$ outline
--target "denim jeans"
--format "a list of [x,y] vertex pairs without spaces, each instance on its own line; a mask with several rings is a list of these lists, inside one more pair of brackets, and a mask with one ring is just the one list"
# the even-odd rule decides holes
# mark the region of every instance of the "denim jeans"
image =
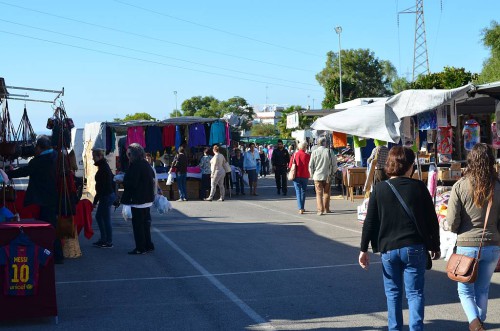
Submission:
[[304,210],[305,208],[306,191],[308,182],[308,178],[305,178],[297,177],[293,180],[293,184],[295,189],[297,201],[298,209],[300,210]]
[[[486,246],[482,248],[480,261],[479,262],[478,275],[476,281],[471,284],[458,282],[458,292],[461,303],[469,323],[476,318],[478,318],[483,322],[485,321],[487,312],[488,295],[491,279],[498,260],[500,256],[500,246]],[[480,247],[457,247],[457,253],[472,257],[476,257]]]
[[427,255],[423,244],[416,244],[382,253],[383,277],[388,309],[388,330],[403,330],[402,298],[403,292],[403,284],[405,289],[409,310],[409,326],[411,331],[416,331],[423,330],[424,310],[424,278]]
[[178,173],[177,172],[176,177],[179,193],[180,199],[187,199],[186,186],[187,174],[185,173]]
[[235,177],[236,177],[235,183],[236,189],[236,193],[244,193],[244,184],[243,175],[241,174],[236,173]]
[[99,202],[95,216],[97,222],[99,227],[101,237],[100,238],[101,241],[107,243],[112,243],[112,236],[111,213],[111,208],[114,201],[116,197],[115,193],[108,194],[110,195],[103,196],[99,198]]

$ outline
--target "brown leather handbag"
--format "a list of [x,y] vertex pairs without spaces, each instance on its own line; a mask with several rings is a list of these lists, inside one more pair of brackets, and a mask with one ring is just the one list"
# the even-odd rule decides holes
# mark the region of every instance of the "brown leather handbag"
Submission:
[[452,280],[459,282],[466,283],[474,283],[477,277],[479,265],[485,230],[487,225],[491,207],[493,200],[493,192],[488,204],[483,231],[480,243],[479,250],[477,258],[466,256],[467,255],[453,253],[448,261],[446,269],[448,277]]

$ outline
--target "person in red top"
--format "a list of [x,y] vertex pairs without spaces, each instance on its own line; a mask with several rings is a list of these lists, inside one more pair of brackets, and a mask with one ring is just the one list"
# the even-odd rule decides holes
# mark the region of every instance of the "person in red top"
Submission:
[[293,184],[295,189],[298,207],[299,209],[299,214],[303,214],[305,211],[305,202],[306,192],[308,181],[310,177],[309,168],[310,155],[306,153],[307,146],[307,142],[301,142],[298,146],[298,150],[294,153],[290,160],[289,167],[290,169],[293,163],[297,164],[296,165],[296,170],[297,170],[295,179],[293,180]]

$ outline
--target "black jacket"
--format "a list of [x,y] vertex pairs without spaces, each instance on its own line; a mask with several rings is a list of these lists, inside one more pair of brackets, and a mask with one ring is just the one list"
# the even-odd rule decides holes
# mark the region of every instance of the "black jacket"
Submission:
[[187,158],[186,154],[182,153],[183,154],[180,153],[175,156],[175,157],[172,164],[173,167],[176,167],[176,172],[182,174],[187,173]]
[[273,150],[271,161],[272,162],[272,166],[277,167],[288,167],[288,166],[290,159],[290,155],[287,149],[284,148],[281,150],[277,148]]
[[375,186],[370,198],[366,218],[363,225],[361,243],[361,251],[366,252],[371,241],[373,252],[384,252],[416,244],[424,244],[429,251],[439,251],[440,247],[439,230],[439,224],[432,200],[427,188],[423,182],[405,177],[398,177],[390,180],[416,218],[418,226],[410,219],[396,196],[387,183],[382,182]]
[[8,172],[9,178],[16,178],[29,176],[29,180],[24,202],[24,206],[35,205],[53,208],[55,210],[58,205],[58,194],[56,188],[56,161],[57,155],[54,151],[50,153],[36,156],[30,160],[27,166]]
[[155,175],[153,170],[149,164],[144,158],[130,163],[128,170],[125,175],[123,183],[124,191],[121,200],[121,204],[131,205],[135,205],[153,202],[154,200],[155,179]]
[[109,195],[115,192],[115,187],[113,179],[113,174],[105,158],[103,158],[94,164],[99,168],[95,175],[95,180],[96,182],[95,187],[96,191],[96,195],[94,199],[94,203],[97,203],[101,197]]

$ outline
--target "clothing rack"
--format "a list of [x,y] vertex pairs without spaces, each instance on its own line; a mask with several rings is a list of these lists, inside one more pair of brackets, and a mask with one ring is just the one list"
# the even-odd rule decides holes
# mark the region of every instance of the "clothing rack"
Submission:
[[[55,90],[35,88],[29,87],[9,86],[5,85],[5,82],[3,78],[0,78],[0,100],[5,99],[18,100],[28,102],[35,102],[48,103],[55,104],[58,99],[64,95],[64,87],[60,90]],[[28,94],[12,94],[7,91],[7,89],[11,89],[16,90],[37,92],[48,93],[52,93],[57,95],[53,100],[31,99]]]

